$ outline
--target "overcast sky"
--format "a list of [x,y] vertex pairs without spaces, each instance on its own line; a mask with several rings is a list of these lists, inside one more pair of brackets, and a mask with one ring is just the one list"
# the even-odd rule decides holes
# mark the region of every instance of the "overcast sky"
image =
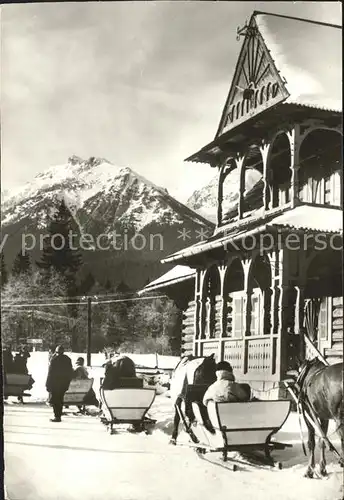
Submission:
[[50,166],[64,163],[73,154],[83,157],[100,156],[120,166],[128,166],[157,184],[166,187],[170,193],[182,201],[207,182],[215,172],[208,166],[182,162],[185,158],[213,139],[218,125],[242,42],[236,42],[236,28],[245,24],[254,9],[341,24],[341,2],[180,2],[140,2],[43,3],[1,6],[1,70],[2,190],[22,184]]

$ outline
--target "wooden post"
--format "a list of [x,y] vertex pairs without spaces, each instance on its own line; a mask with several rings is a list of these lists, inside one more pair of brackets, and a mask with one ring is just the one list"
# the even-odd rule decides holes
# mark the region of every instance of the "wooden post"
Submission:
[[279,360],[279,366],[277,365],[279,377],[283,376],[287,366],[287,327],[286,322],[287,314],[286,314],[288,305],[287,301],[290,284],[290,270],[289,259],[290,255],[286,249],[282,248],[278,250],[279,254],[279,282],[278,286],[280,293],[278,303],[278,338],[279,352],[278,356]]
[[243,204],[244,198],[245,182],[244,161],[244,156],[241,156],[236,159],[235,158],[236,165],[239,170],[239,191],[238,212],[238,219],[242,219],[243,213]]
[[248,324],[249,316],[249,309],[250,305],[249,303],[250,299],[249,290],[249,280],[250,268],[252,260],[248,259],[242,263],[244,272],[244,301],[243,308],[244,312],[243,323],[242,349],[242,374],[245,374],[247,371],[246,361],[247,355],[246,357],[248,346],[247,348],[246,335],[248,332],[250,325]]
[[226,164],[227,160],[226,158],[219,166],[219,172],[218,193],[218,197],[217,218],[217,227],[221,226],[222,220],[222,209],[223,193],[223,189],[224,173],[226,169]]
[[243,261],[244,277],[244,318],[243,324],[244,322],[243,332],[245,336],[248,331],[250,326],[248,322],[249,322],[249,315],[250,303],[251,292],[249,288],[249,281],[250,269],[252,262],[251,258],[246,260],[248,261],[244,262]]
[[200,294],[201,282],[201,270],[197,269],[196,273],[195,286],[195,294],[194,298],[195,302],[194,323],[194,327],[193,350],[193,355],[197,356],[198,352],[199,340],[201,336],[200,322],[201,308],[201,304],[200,300],[201,300]]
[[269,195],[268,197],[270,187],[268,179],[269,179],[269,173],[268,156],[270,148],[271,143],[265,143],[259,148],[262,156],[263,164],[263,180],[264,184],[263,193],[263,203],[264,211],[269,209]]
[[87,301],[88,320],[87,339],[87,366],[91,366],[91,343],[92,323],[92,316],[91,318],[92,312],[92,298],[88,296]]
[[223,358],[223,343],[222,339],[225,337],[226,329],[226,322],[227,308],[225,302],[225,279],[226,267],[223,265],[219,267],[221,288],[220,293],[221,297],[220,318],[220,333],[218,351],[219,355],[219,359],[222,360]]
[[301,142],[300,129],[299,124],[294,124],[293,129],[287,133],[287,135],[290,145],[291,159],[290,163],[291,175],[291,190],[290,194],[291,200],[291,205],[293,209],[298,203],[299,192],[298,194],[299,188],[298,172],[299,168],[299,154]]

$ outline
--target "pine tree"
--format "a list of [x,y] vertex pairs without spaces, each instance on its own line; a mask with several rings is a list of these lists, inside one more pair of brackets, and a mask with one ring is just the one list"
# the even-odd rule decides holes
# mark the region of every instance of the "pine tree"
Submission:
[[131,292],[131,291],[130,287],[124,282],[122,280],[116,288],[116,292],[120,294],[127,294]]
[[96,282],[94,277],[92,273],[90,271],[82,281],[81,281],[79,289],[79,293],[82,295],[87,295],[91,290],[94,286]]
[[[74,297],[78,294],[77,279],[77,275],[82,263],[82,258],[79,249],[72,248],[76,244],[73,239],[73,235],[77,234],[76,230],[77,228],[72,215],[70,211],[63,200],[62,200],[55,214],[50,219],[47,229],[50,237],[44,239],[41,261],[36,263],[42,272],[48,276],[54,270],[64,277],[67,287],[67,293],[68,297]],[[75,321],[72,321],[73,326],[71,330],[72,340],[72,351],[78,350],[78,341],[75,326]],[[77,305],[68,306],[70,318],[77,318]]]
[[12,269],[12,275],[17,276],[23,273],[29,273],[32,271],[31,267],[31,263],[29,255],[26,253],[23,254],[22,251],[19,251],[14,261]]
[[82,263],[82,259],[79,250],[71,247],[75,242],[72,237],[73,233],[75,235],[76,224],[70,211],[63,199],[57,211],[50,221],[48,228],[49,238],[44,239],[42,255],[42,260],[36,264],[41,268],[48,270],[52,268],[63,275],[72,288],[75,283],[75,277]]
[[108,278],[104,286],[106,293],[110,293],[112,291],[113,287],[111,282]]
[[4,258],[4,255],[2,251],[1,253],[0,272],[1,283],[1,287],[3,287],[8,281],[8,276]]

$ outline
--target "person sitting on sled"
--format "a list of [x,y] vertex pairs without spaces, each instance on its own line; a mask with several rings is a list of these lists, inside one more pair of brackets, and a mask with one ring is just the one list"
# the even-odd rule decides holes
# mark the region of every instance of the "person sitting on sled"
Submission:
[[84,365],[84,359],[83,357],[79,357],[76,362],[76,367],[74,370],[74,372],[73,379],[80,380],[88,379],[89,377],[87,369]]
[[[73,380],[82,380],[89,379],[89,375],[87,369],[84,365],[84,357],[79,357],[76,362],[76,367],[74,371]],[[85,396],[82,406],[78,404],[79,413],[86,413],[85,405],[93,405],[97,407],[100,406],[93,389],[91,388]]]

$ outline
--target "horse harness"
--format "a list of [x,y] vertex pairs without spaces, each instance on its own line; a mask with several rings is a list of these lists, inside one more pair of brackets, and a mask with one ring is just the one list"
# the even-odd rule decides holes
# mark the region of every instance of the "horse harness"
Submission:
[[297,402],[297,407],[299,418],[299,423],[302,447],[304,454],[307,455],[303,437],[301,421],[301,414],[305,421],[305,406],[307,409],[307,406],[313,408],[307,396],[306,390],[310,385],[312,379],[316,375],[322,371],[325,367],[324,365],[314,372],[306,384],[305,385],[305,380],[310,369],[315,363],[318,360],[315,358],[307,363],[305,365],[301,371],[296,381],[295,380],[295,385],[299,392]]
[[[314,365],[318,358],[315,358],[309,362],[305,364],[295,383],[295,385],[299,391],[298,402],[303,404],[307,401],[306,390],[311,384],[311,380],[318,374],[326,368],[326,366],[322,366],[312,374],[310,378],[305,385],[305,380],[311,367]],[[308,400],[308,404],[310,404],[309,402]]]
[[[304,383],[306,377],[309,370],[314,364],[318,360],[315,358],[305,365],[302,370],[295,383],[299,391],[297,405],[299,413],[299,417],[302,415],[305,420],[305,407],[309,407],[313,412],[312,418],[315,417],[314,413],[314,409],[308,398],[306,394],[306,390],[310,385],[312,379],[318,374],[326,368],[326,366],[321,367],[313,373],[310,379],[306,385]],[[327,436],[322,436],[322,437],[328,445],[330,450],[336,454],[338,458],[342,461],[344,458],[340,455]],[[300,417],[299,422],[301,435],[302,447],[305,455],[307,455],[302,434]],[[341,423],[337,426],[340,427]],[[337,432],[337,428],[334,432]]]

